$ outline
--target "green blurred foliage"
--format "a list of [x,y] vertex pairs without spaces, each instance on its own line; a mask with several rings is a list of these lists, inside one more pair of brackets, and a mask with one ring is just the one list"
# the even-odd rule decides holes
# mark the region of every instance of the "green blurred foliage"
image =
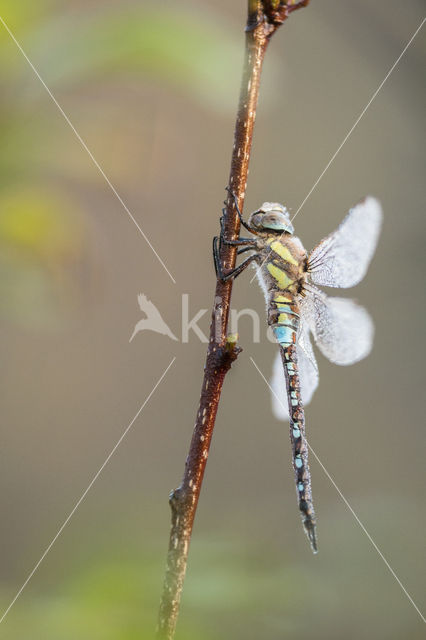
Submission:
[[[231,65],[231,60],[239,61],[241,57],[241,43],[234,40],[232,32],[227,25],[218,24],[210,14],[194,7],[191,11],[171,7],[146,11],[146,7],[133,6],[124,9],[120,6],[88,16],[76,13],[53,20],[31,36],[31,53],[41,66],[48,69],[46,80],[50,86],[59,87],[100,79],[107,73],[110,79],[116,73],[141,72],[150,76],[157,83],[168,83],[192,95],[209,107],[235,109],[234,88],[239,78],[239,64]],[[225,75],[222,70],[229,67],[236,70]],[[52,58],[52,45],[56,51]]]
[[73,253],[75,246],[81,244],[82,222],[78,217],[72,216],[69,203],[65,209],[60,198],[55,199],[52,192],[26,190],[3,195],[0,213],[0,243],[26,255],[30,254],[44,261],[54,260]]
[[[125,545],[120,559],[111,560],[111,547],[107,546],[100,550],[93,549],[87,565],[73,564],[63,568],[63,580],[56,579],[54,592],[48,585],[34,597],[17,602],[13,614],[7,620],[8,639],[15,640],[29,637],[33,640],[134,640],[152,638],[157,616],[162,575],[159,569],[164,563],[164,550],[157,547],[145,551]],[[265,556],[264,549],[249,549],[230,541],[212,541],[204,538],[193,543],[190,567],[191,578],[186,585],[184,595],[185,609],[179,620],[176,640],[218,640],[223,637],[221,627],[229,629],[229,637],[240,637],[238,619],[250,620],[256,629],[266,625],[264,620],[259,620],[258,612],[266,607],[270,614],[266,627],[275,626],[278,620],[281,629],[290,624],[293,617],[298,615],[298,603],[309,588],[308,576],[287,561],[285,571],[283,564]],[[221,611],[222,624],[207,623]],[[2,601],[8,602],[7,595],[3,594]],[[265,560],[269,571],[265,572]]]
[[32,328],[53,327],[61,320],[61,325],[64,320],[63,314],[73,306],[72,293],[77,294],[76,287],[80,272],[86,261],[86,230],[84,220],[77,207],[73,207],[70,200],[61,193],[55,194],[53,190],[25,186],[17,190],[4,191],[1,195],[0,204],[0,310],[6,317]]
[[[239,65],[242,55],[241,43],[227,24],[218,22],[217,17],[205,8],[183,6],[178,9],[171,7],[148,9],[144,6],[112,6],[85,11],[70,9],[68,13],[44,15],[40,8],[46,8],[51,3],[45,2],[38,7],[38,20],[31,5],[26,4],[27,10],[14,11],[14,2],[2,12],[7,23],[24,45],[26,52],[51,90],[63,89],[89,82],[101,82],[113,78],[115,73],[139,72],[149,76],[157,83],[168,83],[199,100],[207,107],[222,110],[235,109],[235,89],[239,83]],[[12,82],[19,82],[27,71],[18,56],[5,55],[11,43],[3,37],[0,41],[0,67],[3,77],[9,77]]]
[[[25,28],[42,19],[55,4],[55,0],[38,0],[37,3],[25,1],[16,2],[16,0],[2,0],[1,7],[1,16],[12,30],[17,29]],[[2,56],[0,65],[6,67],[8,66]],[[3,38],[0,39],[0,47],[3,47],[4,43]]]
[[[240,42],[236,42],[229,27],[216,21],[213,15],[199,8],[151,8],[147,11],[146,6],[116,4],[103,7],[70,7],[55,13],[55,3],[49,0],[34,3],[8,2],[2,4],[2,15],[53,94],[59,97],[66,91],[74,92],[90,83],[91,88],[111,83],[121,75],[140,74],[140,82],[151,81],[159,85],[168,85],[200,101],[210,109],[234,109],[234,87],[238,80],[239,64],[229,66],[229,60],[238,60],[241,54]],[[68,282],[62,284],[71,289],[70,303],[81,284],[77,271],[69,271],[70,262],[85,262],[84,212],[76,199],[71,197],[69,185],[55,183],[53,199],[51,177],[59,169],[58,160],[64,160],[63,135],[50,135],[52,108],[49,96],[2,26],[0,49],[0,71],[4,88],[0,116],[0,143],[3,151],[0,157],[0,249],[1,313],[24,325],[51,326],[63,321],[59,316],[64,297],[57,285],[68,269]],[[88,182],[98,185],[103,181],[95,168],[83,174],[71,161],[67,178],[75,180],[77,189]],[[113,137],[103,124],[94,121],[88,124],[100,141]],[[223,68],[234,69],[235,78],[232,73],[223,74]],[[67,125],[65,121],[59,124],[66,134]],[[78,147],[76,152],[83,157],[86,152]],[[30,303],[39,300],[38,306]]]
[[[8,621],[8,637],[12,640],[27,638],[34,640],[122,640],[152,639],[158,605],[158,590],[154,591],[150,585],[151,572],[155,569],[149,557],[137,558],[137,562],[123,562],[112,565],[106,556],[76,575],[71,576],[69,582],[64,585],[57,585],[62,594],[56,595],[49,593],[35,598]],[[183,625],[182,637],[191,640],[201,637],[191,625]]]

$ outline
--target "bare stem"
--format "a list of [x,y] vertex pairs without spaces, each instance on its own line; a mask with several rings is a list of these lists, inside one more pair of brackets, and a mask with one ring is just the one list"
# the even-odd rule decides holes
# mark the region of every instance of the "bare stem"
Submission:
[[[241,350],[232,336],[227,337],[229,311],[233,281],[223,282],[218,279],[216,284],[209,340],[198,412],[182,481],[179,487],[172,492],[169,499],[172,513],[171,529],[166,569],[158,622],[157,637],[162,640],[172,640],[175,632],[187,562],[188,552],[197,505],[208,455],[224,378],[229,369]],[[288,16],[290,12],[308,4],[309,0],[281,2],[276,0],[248,0],[248,17],[246,30],[244,67],[235,130],[228,190],[234,194],[242,211],[244,203],[262,65],[269,40],[278,27]],[[228,193],[224,215],[224,231],[228,239],[235,239],[239,237],[240,223],[232,196]],[[222,245],[220,258],[224,269],[234,268],[236,259],[236,247]]]

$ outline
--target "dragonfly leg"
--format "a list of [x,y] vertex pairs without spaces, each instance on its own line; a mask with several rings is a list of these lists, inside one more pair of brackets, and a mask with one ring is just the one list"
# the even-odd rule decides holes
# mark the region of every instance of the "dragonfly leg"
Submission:
[[258,234],[258,231],[249,226],[244,220],[241,212],[239,208],[238,203],[236,196],[232,190],[227,186],[226,189],[233,199],[235,208],[239,217],[240,222],[243,227],[247,230],[254,234]]
[[224,238],[221,235],[220,240],[220,242],[228,246],[243,246],[252,245],[253,248],[256,248],[256,240],[252,238],[241,238],[241,237],[235,240],[228,240]]
[[237,255],[241,255],[241,254],[246,252],[248,251],[252,251],[256,248],[251,246],[247,246],[243,248],[242,248],[237,251]]
[[236,240],[227,240],[223,238],[221,238],[221,240],[225,245],[230,246],[237,246],[252,245],[254,248],[256,245],[256,241],[252,238],[240,238]]
[[[240,254],[250,250],[255,250],[257,247],[256,238],[250,238],[240,237],[234,240],[230,240],[226,239],[225,234],[223,220],[224,220],[223,215],[220,219],[220,223],[221,231],[219,239],[215,238],[213,252],[216,257],[215,250],[218,255],[222,247],[222,245],[238,247],[244,247],[236,252]],[[219,272],[216,266],[218,262],[215,256],[216,275]],[[217,250],[214,248],[217,246],[217,242],[219,242],[219,249]]]
[[[259,261],[259,257],[257,253],[250,256],[238,266],[226,272],[223,270],[220,259],[219,246],[219,239],[216,235],[213,239],[213,254],[216,274],[219,279],[224,282],[235,278],[239,275],[255,260]],[[247,247],[245,250],[251,249],[251,247]]]
[[[254,238],[239,237],[238,239],[234,240],[229,240],[225,237],[224,222],[224,215],[220,219],[220,225],[221,229],[220,238],[220,243],[229,246],[240,246],[252,244],[255,245],[257,240]],[[225,209],[221,212],[224,213]]]

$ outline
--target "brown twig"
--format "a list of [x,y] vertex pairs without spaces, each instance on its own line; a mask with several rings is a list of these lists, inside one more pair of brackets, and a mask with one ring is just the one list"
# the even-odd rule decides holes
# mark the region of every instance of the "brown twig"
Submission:
[[[236,338],[227,335],[228,320],[232,287],[232,281],[223,282],[217,278],[211,327],[198,412],[181,485],[169,495],[172,514],[171,530],[163,592],[160,607],[157,634],[158,639],[172,640],[175,632],[193,524],[222,388],[225,376],[241,350],[236,344]],[[275,31],[291,12],[308,4],[309,0],[300,2],[269,0],[248,0],[248,17],[246,31],[245,61],[235,131],[227,198],[223,221],[224,233],[228,239],[235,239],[239,237],[240,224],[232,194],[236,197],[241,211],[243,209],[262,65],[269,40]],[[222,244],[220,258],[224,269],[234,268],[236,259],[236,248]]]

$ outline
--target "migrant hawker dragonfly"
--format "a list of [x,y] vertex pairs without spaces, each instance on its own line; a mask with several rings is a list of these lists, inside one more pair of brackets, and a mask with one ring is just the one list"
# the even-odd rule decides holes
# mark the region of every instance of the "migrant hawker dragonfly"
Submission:
[[[234,203],[243,227],[256,237],[227,240],[222,225],[220,238],[214,237],[213,249],[216,272],[222,281],[237,277],[250,263],[256,267],[258,280],[266,298],[268,324],[271,328],[280,347],[275,363],[272,381],[274,411],[277,416],[290,422],[290,432],[297,496],[304,527],[314,552],[317,552],[316,519],[312,501],[311,482],[308,460],[308,448],[305,433],[304,407],[310,400],[318,384],[318,369],[310,339],[311,334],[323,355],[336,364],[349,365],[367,356],[371,349],[373,336],[373,325],[368,312],[354,301],[346,298],[329,297],[315,285],[346,288],[356,285],[364,277],[375,250],[381,226],[382,214],[380,203],[372,197],[367,197],[350,210],[338,229],[325,238],[308,254],[294,231],[288,211],[282,204],[266,202],[244,222],[234,197]],[[220,243],[239,247],[238,254],[251,250],[251,255],[235,269],[224,271],[220,259]]]

